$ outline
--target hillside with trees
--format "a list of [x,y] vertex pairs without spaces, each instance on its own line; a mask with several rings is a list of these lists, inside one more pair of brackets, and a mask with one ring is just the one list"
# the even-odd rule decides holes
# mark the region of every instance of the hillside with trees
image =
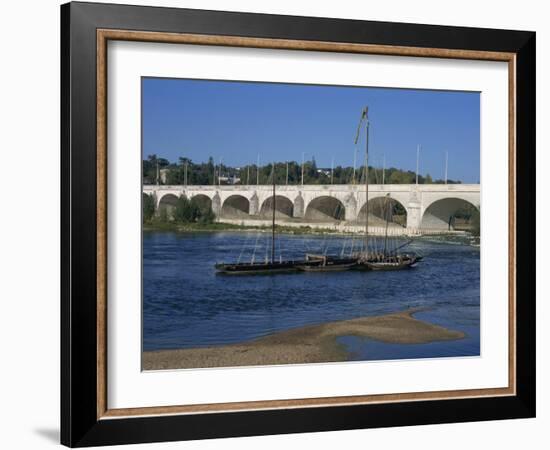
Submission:
[[[180,157],[176,164],[156,155],[149,155],[142,163],[143,184],[185,185],[186,181],[190,185],[239,184],[243,185],[264,184],[271,184],[272,165],[248,165],[241,167],[234,167],[222,164],[216,164],[211,156],[207,162],[195,163],[186,157]],[[304,184],[347,184],[364,182],[364,166],[357,167],[354,175],[353,167],[336,166],[332,172],[330,168],[319,168],[314,158],[304,163]],[[369,165],[369,184],[378,184],[411,184],[415,183],[416,175],[413,171],[407,171],[392,167],[383,170]],[[275,175],[277,184],[288,184],[292,185],[301,184],[302,178],[302,164],[295,161],[275,163]],[[434,180],[429,174],[418,176],[418,184],[444,184],[444,180],[438,179]],[[447,184],[460,184],[459,180],[447,180]]]

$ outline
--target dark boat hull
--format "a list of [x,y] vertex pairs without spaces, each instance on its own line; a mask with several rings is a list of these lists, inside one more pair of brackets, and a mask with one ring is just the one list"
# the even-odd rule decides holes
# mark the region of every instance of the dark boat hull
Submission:
[[310,261],[306,264],[297,265],[297,269],[302,271],[309,272],[322,272],[343,271],[348,270],[354,267],[357,263],[357,259],[353,258],[329,258],[325,260],[314,261],[316,260]]
[[416,257],[415,255],[407,254],[408,255],[393,256],[377,259],[359,259],[356,268],[360,270],[387,271],[393,271],[414,268],[421,259],[422,261],[422,257]]
[[415,256],[404,255],[400,257],[391,257],[384,259],[381,261],[370,261],[366,262],[370,270],[379,271],[391,271],[408,269],[413,267],[417,264],[418,260]]
[[229,274],[266,274],[299,271],[335,271],[348,270],[358,263],[356,258],[341,258],[326,256],[322,258],[314,258],[308,257],[304,260],[291,260],[268,263],[224,263],[216,264],[215,267],[218,273]]
[[422,257],[409,254],[399,257],[389,257],[382,259],[370,259],[366,260],[361,258],[342,258],[326,256],[322,257],[313,257],[309,256],[304,260],[292,260],[269,263],[224,263],[216,264],[215,267],[219,274],[233,274],[238,275],[287,273],[299,271],[306,272],[333,272],[349,270],[351,269],[356,270],[390,271],[401,270],[415,267]]
[[393,263],[391,262],[383,262],[367,263],[370,270],[377,271],[390,271],[401,270],[411,268],[416,264],[416,261],[409,260],[407,261]]
[[280,273],[298,271],[297,266],[310,264],[310,261],[298,260],[290,260],[288,261],[284,261],[269,263],[230,263],[226,264],[224,263],[216,264],[215,267],[218,273],[223,274],[263,274]]

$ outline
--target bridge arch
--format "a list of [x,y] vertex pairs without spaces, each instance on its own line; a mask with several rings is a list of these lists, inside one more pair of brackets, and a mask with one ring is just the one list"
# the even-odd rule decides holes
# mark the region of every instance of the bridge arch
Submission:
[[250,207],[250,203],[248,199],[242,195],[235,194],[226,198],[224,202],[221,209],[221,216],[225,218],[241,218],[249,216]]
[[479,213],[479,206],[478,206],[467,200],[455,197],[449,197],[434,201],[425,208],[421,221],[421,229],[448,230],[453,230],[463,226],[466,228],[468,227],[475,212]]
[[[369,198],[368,206],[369,214],[369,226],[384,226],[387,219],[390,226],[398,226],[405,227],[407,224],[407,210],[403,204],[394,198],[387,196],[377,196],[379,197]],[[366,210],[367,206],[365,202],[357,214],[357,221],[364,222],[366,219]]]
[[174,216],[174,213],[178,198],[178,196],[174,194],[170,193],[166,193],[159,198],[158,207],[158,214],[162,217],[165,213],[167,219],[172,220]]
[[307,205],[304,218],[307,220],[323,222],[337,221],[345,219],[345,207],[341,201],[334,197],[328,196],[321,196],[313,199]]
[[204,194],[195,194],[195,195],[191,197],[190,201],[195,205],[198,207],[202,214],[212,211],[212,199],[208,196]]
[[[289,198],[279,195],[275,195],[275,213],[276,217],[281,218],[293,218],[294,207],[293,202]],[[265,217],[267,216],[271,217],[273,213],[273,202],[274,197],[271,196],[263,201],[260,211],[260,215]]]

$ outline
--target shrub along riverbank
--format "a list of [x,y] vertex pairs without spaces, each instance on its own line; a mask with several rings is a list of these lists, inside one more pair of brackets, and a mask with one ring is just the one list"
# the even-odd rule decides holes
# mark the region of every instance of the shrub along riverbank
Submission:
[[178,198],[174,205],[164,205],[160,207],[157,217],[155,214],[155,198],[151,195],[144,195],[143,200],[143,221],[144,225],[151,225],[167,227],[185,224],[193,224],[208,225],[213,224],[215,220],[215,216],[210,206],[202,203],[196,198],[189,199],[183,195]]

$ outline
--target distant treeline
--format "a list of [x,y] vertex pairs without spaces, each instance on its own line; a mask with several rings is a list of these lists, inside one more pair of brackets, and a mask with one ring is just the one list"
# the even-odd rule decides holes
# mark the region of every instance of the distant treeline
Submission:
[[[184,157],[180,157],[177,163],[173,163],[156,155],[149,155],[143,162],[143,184],[182,185],[186,183],[190,185],[237,184],[269,184],[273,183],[271,163],[258,167],[254,165],[248,165],[241,167],[233,167],[222,164],[216,164],[211,156],[206,163],[195,163]],[[353,167],[335,166],[331,177],[331,168],[319,168],[314,158],[304,163],[304,184],[335,184],[364,183],[364,166],[357,167],[355,171],[355,180]],[[381,184],[384,179],[384,184],[414,184],[416,180],[416,174],[412,171],[407,171],[392,167],[385,169],[384,174],[381,168],[376,168],[369,165],[369,184]],[[280,184],[300,184],[302,180],[302,164],[295,161],[275,163],[275,183]],[[432,179],[431,174],[418,175],[418,184],[445,184],[443,179]],[[447,184],[458,184],[462,181],[448,179]]]

